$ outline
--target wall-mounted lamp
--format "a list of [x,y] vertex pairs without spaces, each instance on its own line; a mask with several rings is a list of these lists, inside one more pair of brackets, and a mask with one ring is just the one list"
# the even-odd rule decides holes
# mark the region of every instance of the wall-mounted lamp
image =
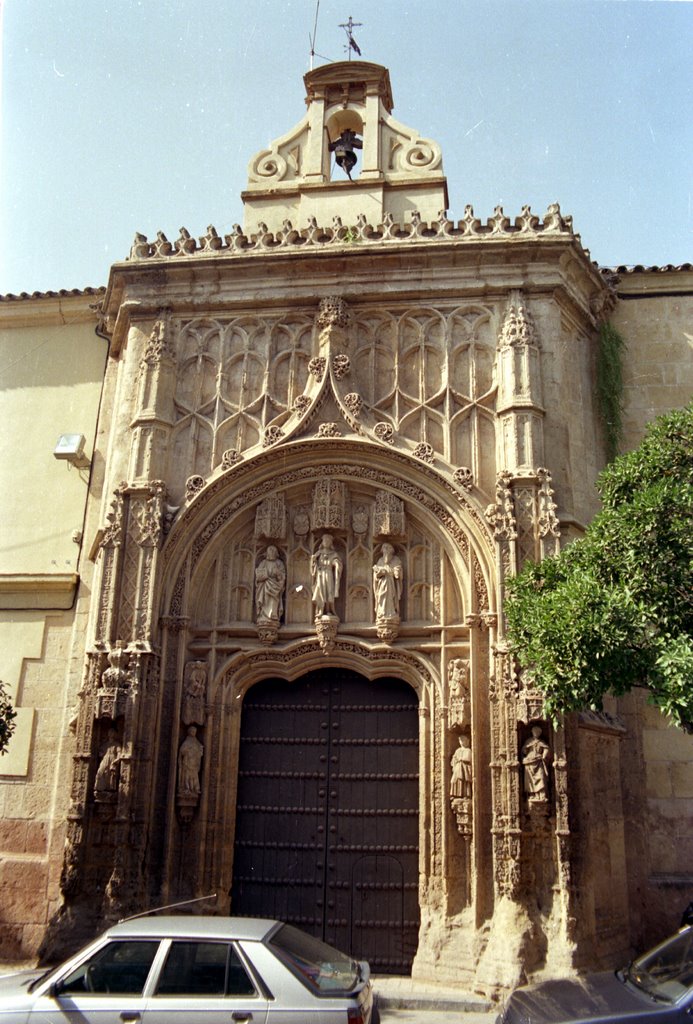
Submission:
[[61,434],[54,450],[53,454],[56,459],[68,461],[70,464],[78,468],[88,468],[90,465],[90,459],[84,455],[84,448],[86,440],[83,434]]

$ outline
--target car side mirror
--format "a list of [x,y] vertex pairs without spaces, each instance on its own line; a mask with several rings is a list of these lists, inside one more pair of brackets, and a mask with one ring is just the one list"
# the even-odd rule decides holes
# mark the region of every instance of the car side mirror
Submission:
[[48,994],[50,998],[57,999],[61,994],[63,990],[62,980],[57,980],[59,981],[52,982],[48,990]]

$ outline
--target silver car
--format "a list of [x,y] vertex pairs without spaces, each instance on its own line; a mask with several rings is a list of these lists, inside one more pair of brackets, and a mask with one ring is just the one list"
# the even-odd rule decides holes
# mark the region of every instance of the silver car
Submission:
[[290,925],[268,919],[178,916],[141,917],[114,925],[61,966],[47,971],[33,970],[0,977],[0,1024],[46,1024],[51,1021],[78,1024],[208,1024],[244,1022],[259,1024],[376,1024],[369,964],[355,960]]

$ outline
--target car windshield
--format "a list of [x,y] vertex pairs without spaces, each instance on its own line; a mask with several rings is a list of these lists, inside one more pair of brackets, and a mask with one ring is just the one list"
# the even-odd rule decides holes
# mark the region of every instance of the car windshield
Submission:
[[353,989],[359,980],[359,966],[356,961],[323,942],[298,930],[290,925],[283,925],[272,937],[269,944],[273,950],[290,968],[295,975],[308,987],[319,994],[333,994],[338,991],[348,991]]
[[693,927],[688,927],[642,956],[633,961],[625,973],[628,980],[655,998],[674,1003],[693,988]]

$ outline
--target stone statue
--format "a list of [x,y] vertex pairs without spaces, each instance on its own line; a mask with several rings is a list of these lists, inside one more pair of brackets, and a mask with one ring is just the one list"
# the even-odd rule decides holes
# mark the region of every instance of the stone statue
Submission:
[[198,796],[200,792],[200,786],[199,773],[204,750],[203,745],[196,737],[197,729],[195,725],[190,725],[187,730],[187,735],[180,747],[178,757],[178,794]]
[[113,802],[119,786],[120,764],[122,757],[122,751],[118,741],[117,731],[113,728],[109,728],[107,736],[107,740],[104,746],[100,751],[100,761],[96,773],[94,785],[94,797],[97,802]]
[[256,606],[256,616],[258,622],[267,621],[278,623],[283,612],[283,601],[286,578],[286,570],[284,564],[278,556],[277,548],[273,545],[269,545],[266,550],[265,556],[260,562],[255,570]]
[[382,546],[382,553],[380,558],[373,567],[373,583],[376,621],[399,620],[400,601],[402,590],[403,569],[401,559],[395,553],[394,546],[385,542]]
[[459,747],[455,750],[451,761],[452,771],[450,789],[450,795],[453,800],[472,797],[472,754],[470,737],[464,732],[459,738]]
[[334,549],[332,536],[327,533],[323,535],[319,549],[311,558],[311,573],[313,586],[312,599],[315,606],[315,617],[326,615],[336,616],[335,601],[339,594],[339,589],[342,572],[342,561]]
[[206,662],[192,662],[187,665],[188,674],[185,682],[182,715],[184,725],[203,725],[205,721],[206,673]]
[[542,738],[542,728],[538,725],[533,725],[531,731],[531,737],[523,744],[521,752],[521,762],[523,766],[523,773],[524,791],[530,803],[543,803],[548,801],[549,791],[549,768],[552,758],[550,747]]

